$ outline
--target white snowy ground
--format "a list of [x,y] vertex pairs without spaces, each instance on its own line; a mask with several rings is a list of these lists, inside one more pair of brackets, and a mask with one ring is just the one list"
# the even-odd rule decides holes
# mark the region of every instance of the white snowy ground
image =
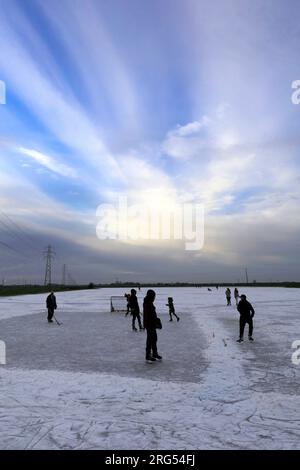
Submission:
[[[7,364],[0,366],[0,449],[7,449],[288,449],[300,449],[300,367],[291,363],[292,342],[300,339],[299,314],[300,308],[300,289],[256,288],[242,289],[256,309],[254,343],[237,344],[238,315],[234,307],[226,307],[224,289],[209,291],[204,288],[178,288],[174,289],[157,289],[157,310],[163,322],[163,330],[159,331],[158,347],[165,361],[149,365],[144,363],[145,332],[131,332],[129,319],[118,313],[109,314],[109,295],[124,295],[124,290],[111,289],[91,290],[57,294],[57,317],[63,322],[62,326],[47,323],[44,305],[46,295],[37,295],[0,299],[0,339],[7,343]],[[169,322],[165,303],[172,294],[181,322]],[[138,293],[141,304],[145,290]]]

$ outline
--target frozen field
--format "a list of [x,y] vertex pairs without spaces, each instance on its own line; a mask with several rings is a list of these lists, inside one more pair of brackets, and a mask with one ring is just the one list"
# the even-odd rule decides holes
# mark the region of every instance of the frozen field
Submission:
[[[245,293],[257,312],[254,321],[254,342],[235,343],[238,336],[238,314],[234,306],[225,306],[225,289],[209,291],[205,288],[157,288],[156,306],[164,328],[158,332],[158,349],[164,359],[162,363],[144,364],[146,332],[131,332],[131,317],[109,312],[110,295],[124,295],[125,289],[106,289],[61,293],[57,294],[58,309],[56,314],[62,325],[48,324],[46,320],[45,295],[37,295],[0,299],[0,340],[6,341],[7,365],[0,365],[0,449],[287,449],[300,449],[300,366],[292,363],[292,342],[300,339],[300,289],[256,288],[240,289],[240,293]],[[171,295],[180,318],[179,322],[170,322],[165,301]],[[141,306],[145,289],[137,293]]]

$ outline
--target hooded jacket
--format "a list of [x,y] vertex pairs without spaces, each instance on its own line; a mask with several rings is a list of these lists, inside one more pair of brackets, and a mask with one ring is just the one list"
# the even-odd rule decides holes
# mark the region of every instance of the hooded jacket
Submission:
[[146,296],[144,300],[143,307],[143,318],[144,328],[149,329],[156,329],[156,317],[157,319],[156,311],[155,307],[153,303],[154,300],[151,298]]
[[249,302],[245,299],[241,299],[237,307],[238,310],[242,318],[250,318],[254,316],[255,312],[250,302]]

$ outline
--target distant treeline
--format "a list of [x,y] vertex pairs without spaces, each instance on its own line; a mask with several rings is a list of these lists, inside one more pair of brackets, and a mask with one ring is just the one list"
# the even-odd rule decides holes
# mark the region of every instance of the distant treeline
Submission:
[[193,287],[216,288],[217,285],[219,288],[226,287],[232,287],[236,286],[243,287],[275,287],[296,288],[300,288],[300,282],[291,282],[288,281],[284,282],[265,282],[243,283],[179,283],[181,282],[173,283],[145,283],[123,282],[100,284],[91,283],[83,285],[69,285],[65,286],[56,284],[52,284],[51,286],[31,285],[14,285],[0,286],[0,296],[10,296],[31,294],[46,293],[52,290],[56,292],[103,288],[122,288],[126,289],[134,287],[148,288],[169,287]]
[[87,285],[83,286],[68,286],[54,285],[50,286],[32,285],[10,285],[12,286],[6,285],[8,286],[0,286],[0,296],[11,296],[31,294],[47,293],[52,290],[56,292],[63,291],[67,291],[87,289],[88,287]]
[[216,288],[216,286],[221,287],[233,287],[237,286],[242,287],[291,287],[300,288],[300,282],[282,281],[284,282],[253,282],[245,283],[241,282],[231,283],[187,283],[183,282],[169,283],[144,283],[122,282],[106,284],[98,284],[94,287],[123,287],[121,288],[135,287],[135,288],[139,286],[144,288],[161,287],[205,287]]

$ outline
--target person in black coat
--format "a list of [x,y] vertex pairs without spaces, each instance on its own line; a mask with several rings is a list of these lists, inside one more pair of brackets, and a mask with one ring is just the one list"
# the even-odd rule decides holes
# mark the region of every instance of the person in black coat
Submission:
[[139,328],[140,330],[144,330],[143,329],[140,316],[140,310],[137,297],[136,294],[136,290],[132,288],[131,293],[131,294],[129,298],[129,304],[131,312],[132,318],[132,327],[133,331],[137,331],[137,327],[136,329],[135,324],[136,319],[138,320]]
[[253,342],[253,336],[252,338],[253,330],[253,318],[255,314],[254,308],[252,307],[251,303],[247,301],[246,297],[243,293],[240,297],[241,299],[239,303],[238,304],[237,308],[240,314],[240,332],[239,339],[236,341],[241,343],[243,341],[244,329],[247,322],[249,326],[249,340]]
[[162,356],[159,355],[157,351],[157,334],[156,330],[157,326],[157,318],[156,311],[155,307],[153,303],[156,295],[154,291],[150,289],[147,292],[143,305],[143,315],[144,329],[145,327],[147,332],[146,349],[146,363],[152,363],[157,360],[161,360]]
[[48,310],[48,316],[47,318],[49,323],[51,323],[54,321],[52,320],[54,313],[54,311],[57,307],[56,298],[53,292],[51,292],[48,296],[46,301],[46,305]]

